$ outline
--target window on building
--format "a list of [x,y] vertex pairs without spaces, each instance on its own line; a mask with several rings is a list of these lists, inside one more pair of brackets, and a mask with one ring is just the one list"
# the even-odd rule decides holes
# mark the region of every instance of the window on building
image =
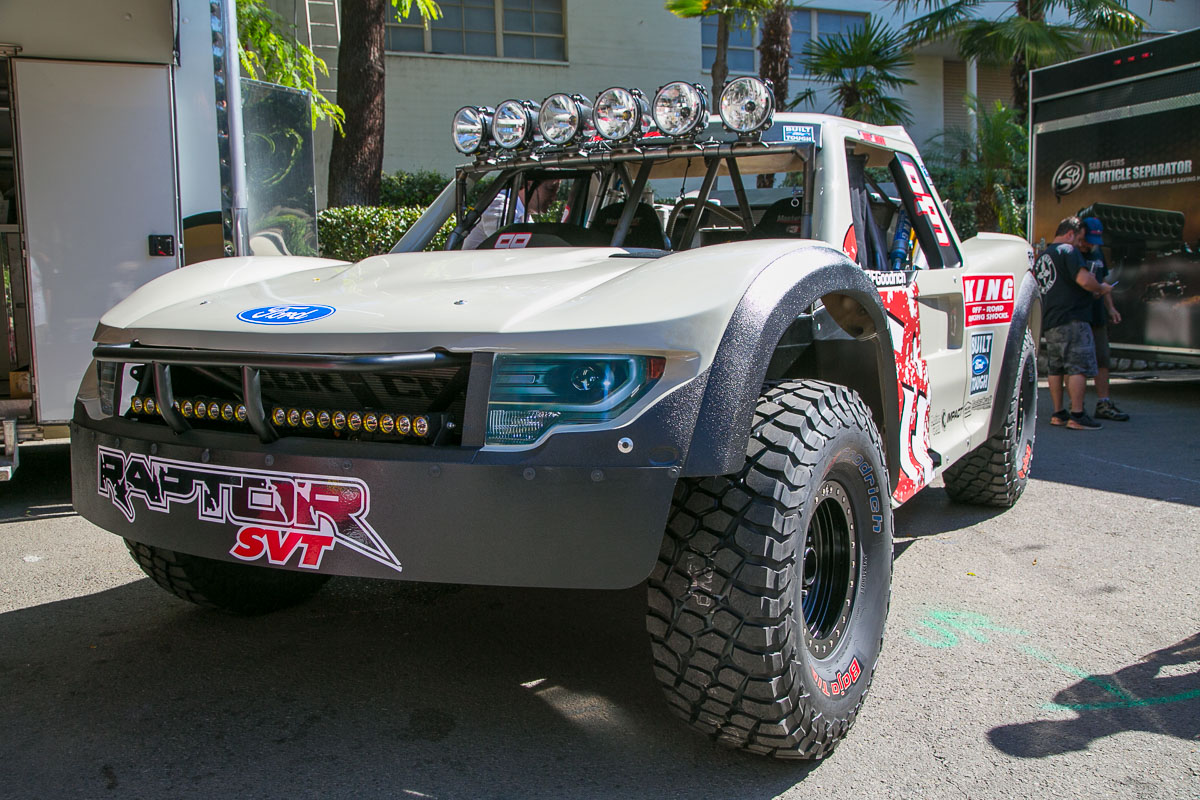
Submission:
[[[864,24],[867,15],[859,13],[804,9],[793,11],[791,15],[792,27],[791,45],[792,53],[792,74],[802,75],[804,71],[800,63],[804,49],[809,41],[850,33]],[[727,58],[728,67],[731,74],[756,74],[758,69],[758,56],[757,49],[761,32],[758,27],[742,27],[740,22],[736,21],[731,25]],[[715,15],[702,18],[702,68],[709,72],[715,58],[716,46],[717,19]]]
[[415,9],[404,21],[397,18],[387,26],[385,48],[391,52],[408,52],[557,61],[566,61],[564,10],[564,0],[438,0],[443,17],[430,23],[428,31]]

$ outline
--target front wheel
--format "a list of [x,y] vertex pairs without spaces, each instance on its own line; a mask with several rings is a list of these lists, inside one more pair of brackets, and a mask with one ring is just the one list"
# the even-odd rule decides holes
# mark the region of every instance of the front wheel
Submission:
[[890,597],[892,562],[892,519],[881,438],[863,401],[848,388],[815,381],[785,383],[766,392],[758,403],[744,467],[737,475],[680,481],[658,562],[650,578],[648,619],[656,673],[673,711],[698,729],[727,745],[781,758],[822,758],[847,734],[861,707],[879,656]]
[[230,563],[168,550],[124,539],[132,559],[159,586],[180,598],[204,607],[247,616],[263,614],[296,605],[312,597],[329,579],[328,575],[272,569],[254,565]]

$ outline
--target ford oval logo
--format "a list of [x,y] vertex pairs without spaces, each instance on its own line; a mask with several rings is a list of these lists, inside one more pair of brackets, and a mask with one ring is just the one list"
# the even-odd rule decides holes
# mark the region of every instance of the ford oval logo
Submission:
[[989,365],[989,361],[987,357],[983,355],[976,355],[972,361],[972,373],[975,375],[980,375],[988,371]]
[[242,321],[253,324],[264,325],[291,325],[314,321],[331,315],[336,311],[333,307],[322,305],[278,305],[249,309],[238,314],[237,318]]

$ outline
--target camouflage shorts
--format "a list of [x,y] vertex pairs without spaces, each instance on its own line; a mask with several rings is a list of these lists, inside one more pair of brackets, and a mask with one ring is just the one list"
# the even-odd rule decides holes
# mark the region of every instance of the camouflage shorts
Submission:
[[1095,343],[1091,326],[1086,321],[1073,321],[1047,330],[1044,334],[1048,365],[1048,375],[1070,375],[1081,374],[1088,377],[1096,376],[1097,364]]

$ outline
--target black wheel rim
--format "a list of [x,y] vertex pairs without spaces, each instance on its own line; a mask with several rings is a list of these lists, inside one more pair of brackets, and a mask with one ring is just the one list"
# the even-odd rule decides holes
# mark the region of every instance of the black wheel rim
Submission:
[[1015,431],[1014,440],[1017,451],[1018,461],[1021,455],[1020,451],[1025,441],[1024,434],[1028,420],[1034,410],[1031,399],[1036,396],[1036,367],[1030,359],[1021,375],[1018,393]]
[[806,629],[806,643],[810,653],[819,658],[826,658],[836,649],[845,632],[852,613],[859,561],[853,512],[845,489],[835,480],[826,480],[818,490],[816,504],[808,527],[801,566],[802,604]]

